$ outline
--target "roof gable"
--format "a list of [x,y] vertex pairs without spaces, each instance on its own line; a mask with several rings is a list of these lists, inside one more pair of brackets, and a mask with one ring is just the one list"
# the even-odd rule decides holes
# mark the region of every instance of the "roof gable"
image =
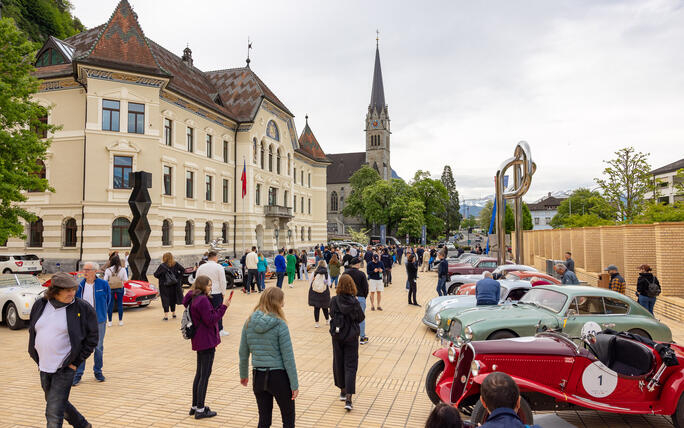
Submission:
[[308,119],[305,126],[305,127],[299,139],[299,148],[295,151],[297,151],[312,159],[319,161],[323,161],[328,162],[330,161],[326,156],[319,144],[311,129],[308,124]]
[[366,163],[366,152],[355,152],[351,153],[340,153],[327,155],[328,159],[332,162],[327,168],[327,184],[337,184],[348,183],[352,175]]

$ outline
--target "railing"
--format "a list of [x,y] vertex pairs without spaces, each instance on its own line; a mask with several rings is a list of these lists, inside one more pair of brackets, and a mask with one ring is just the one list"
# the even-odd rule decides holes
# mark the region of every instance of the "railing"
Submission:
[[292,208],[284,206],[276,205],[268,205],[264,207],[264,213],[266,216],[279,217],[293,217]]

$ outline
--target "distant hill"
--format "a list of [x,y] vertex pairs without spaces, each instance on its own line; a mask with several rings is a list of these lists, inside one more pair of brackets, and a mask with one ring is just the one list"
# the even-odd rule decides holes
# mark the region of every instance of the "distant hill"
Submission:
[[68,0],[2,0],[2,16],[13,18],[17,24],[18,28],[25,32],[31,41],[41,45],[51,36],[61,39],[65,39],[86,29],[77,17],[72,16],[71,11],[73,7]]

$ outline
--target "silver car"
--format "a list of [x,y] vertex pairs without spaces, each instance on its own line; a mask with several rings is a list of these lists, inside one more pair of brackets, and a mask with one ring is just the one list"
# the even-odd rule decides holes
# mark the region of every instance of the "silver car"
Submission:
[[[448,309],[456,309],[460,308],[465,309],[475,307],[477,303],[476,295],[448,295],[444,296],[439,296],[434,298],[427,304],[422,322],[434,331],[438,328],[437,315],[442,311]],[[517,301],[531,288],[531,282],[522,280],[499,280],[501,287],[500,295],[501,299],[499,304],[505,304]]]
[[[476,282],[484,278],[483,274],[476,274],[462,275],[454,274],[446,284],[447,294],[456,294],[456,293],[461,285]],[[538,270],[533,267],[525,265],[508,264],[497,267],[492,273],[495,279],[500,276],[504,277],[508,272],[517,271],[528,271],[537,272]]]
[[40,298],[46,289],[37,278],[31,275],[23,274],[0,274],[0,322],[5,322],[10,329],[15,330],[22,328],[29,319],[31,310],[35,301]]

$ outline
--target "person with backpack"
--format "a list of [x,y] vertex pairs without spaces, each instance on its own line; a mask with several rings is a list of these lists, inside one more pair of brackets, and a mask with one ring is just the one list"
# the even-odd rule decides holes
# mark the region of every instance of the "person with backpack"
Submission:
[[283,428],[295,428],[295,400],[298,395],[299,386],[294,354],[289,331],[283,310],[284,302],[284,291],[276,287],[269,287],[261,296],[258,304],[243,326],[239,350],[239,366],[240,382],[245,388],[248,384],[249,357],[251,353],[253,391],[257,402],[259,415],[258,428],[266,428],[271,426],[272,420],[273,399],[275,398],[280,409]]
[[314,312],[315,328],[319,328],[319,324],[320,310],[322,309],[326,322],[326,326],[329,322],[329,314],[328,310],[330,303],[330,295],[329,286],[331,282],[325,260],[320,260],[312,278],[308,295],[308,305],[314,307]]
[[184,299],[183,304],[186,308],[181,325],[185,337],[187,329],[186,319],[190,318],[194,331],[190,336],[193,351],[197,353],[197,362],[192,391],[192,405],[188,415],[194,415],[195,419],[212,418],[218,414],[205,405],[205,401],[209,378],[211,374],[216,348],[221,342],[219,331],[219,321],[224,315],[230,303],[231,294],[226,294],[221,305],[215,308],[210,299],[212,288],[212,281],[208,276],[198,275]]
[[172,318],[176,318],[175,310],[176,306],[181,304],[183,300],[180,280],[185,269],[174,260],[172,253],[168,252],[163,254],[162,258],[162,262],[154,273],[154,277],[158,279],[159,290],[162,306],[164,313],[163,321],[168,321],[169,309],[171,312]]
[[329,272],[331,280],[331,285],[337,287],[338,279],[340,275],[341,267],[338,256],[335,252],[331,258],[329,265]]
[[358,355],[360,330],[359,323],[365,320],[364,312],[356,297],[357,289],[354,281],[350,275],[344,274],[340,278],[336,291],[336,296],[331,299],[330,306],[331,312],[330,333],[332,337],[333,355],[333,371],[335,384],[340,390],[340,401],[345,401],[345,409],[350,412],[353,408],[352,401],[352,396],[355,392],[356,377],[358,366]]
[[108,307],[108,321],[107,326],[112,327],[112,318],[114,305],[114,301],[116,300],[119,323],[119,326],[123,326],[123,306],[124,284],[128,279],[127,271],[123,268],[119,255],[114,255],[110,261],[110,266],[104,272],[104,280],[108,282],[110,289],[111,296]]
[[642,264],[639,268],[639,277],[637,281],[637,291],[636,291],[638,302],[652,314],[657,297],[661,292],[660,284],[657,278],[652,273],[651,267],[647,264]]
[[[366,303],[366,298],[368,297],[369,289],[369,285],[366,274],[360,269],[362,261],[356,257],[349,261],[349,266],[345,270],[345,274],[350,276],[354,282],[357,291],[356,293],[356,297],[359,302],[361,307],[365,315]],[[364,345],[368,343],[369,339],[365,334],[365,328],[366,322],[365,319],[359,323],[360,332],[359,345]]]

